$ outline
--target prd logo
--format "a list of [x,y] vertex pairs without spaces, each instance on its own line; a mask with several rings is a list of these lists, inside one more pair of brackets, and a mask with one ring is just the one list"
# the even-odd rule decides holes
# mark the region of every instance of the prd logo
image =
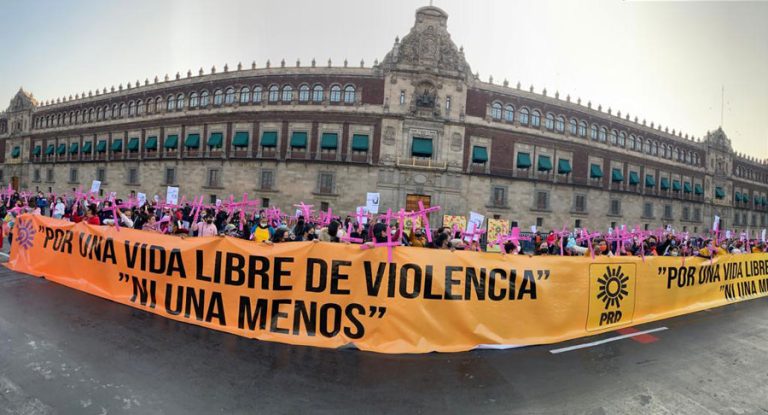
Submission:
[[636,265],[629,263],[623,264],[591,264],[590,269],[590,290],[589,311],[587,323],[587,330],[595,330],[630,323],[633,318],[635,302],[635,283]]
[[14,241],[18,243],[21,248],[26,250],[32,247],[34,243],[34,239],[36,232],[34,225],[31,220],[27,220],[19,219],[16,225],[16,237]]

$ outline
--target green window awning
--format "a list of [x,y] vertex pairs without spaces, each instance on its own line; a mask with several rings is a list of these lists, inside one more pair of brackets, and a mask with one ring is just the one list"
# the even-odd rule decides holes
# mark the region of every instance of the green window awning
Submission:
[[362,134],[354,134],[352,141],[352,151],[368,151],[369,147],[369,136]]
[[665,177],[664,177],[660,179],[660,189],[663,190],[668,190],[670,186],[669,183],[669,179]]
[[540,171],[551,171],[552,169],[552,164],[550,156],[543,155],[539,155],[538,160],[538,165],[537,170]]
[[716,187],[715,190],[715,194],[716,198],[721,199],[723,199],[725,196],[724,190],[720,187]]
[[131,137],[129,141],[127,147],[128,150],[134,152],[139,150],[139,138],[137,137]]
[[299,148],[304,149],[307,145],[307,132],[299,131],[294,131],[291,136],[290,144],[291,148]]
[[735,192],[734,200],[737,202],[741,202],[742,199],[741,194],[740,192]]
[[55,151],[55,145],[53,144],[49,144],[46,149],[46,153],[44,153],[48,156],[49,155],[53,155]]
[[178,135],[167,135],[165,139],[163,147],[167,149],[177,149],[178,147]]
[[639,177],[639,173],[634,171],[630,171],[629,178],[629,184],[631,185],[635,185],[639,184],[640,180]]
[[622,171],[618,168],[613,168],[612,170],[611,179],[612,177],[612,182],[623,182],[624,178]]
[[248,147],[249,139],[249,133],[246,131],[237,131],[233,139],[233,146],[236,147]]
[[323,133],[321,139],[321,149],[337,149],[338,145],[338,133]]
[[11,154],[12,158],[18,158],[20,155],[20,148],[21,147],[17,146],[12,149],[12,153]]
[[603,173],[601,167],[597,164],[591,164],[590,169],[590,178],[597,179],[601,178],[603,177]]
[[750,201],[750,195],[747,193],[743,193],[742,196],[742,201],[745,203],[749,203]]
[[695,184],[694,189],[696,195],[703,195],[703,188],[701,184]]
[[681,184],[679,180],[674,180],[672,186],[672,190],[676,192],[679,192],[681,189]]
[[83,143],[82,152],[83,153],[91,153],[92,149],[92,143],[89,141]]
[[684,193],[692,193],[692,188],[690,182],[684,182],[683,187]]
[[210,134],[210,136],[208,140],[208,147],[211,148],[221,148],[223,145],[223,133],[219,132],[215,132]]
[[531,167],[531,161],[530,154],[528,153],[519,152],[517,155],[517,160],[516,164],[517,168],[523,169],[527,169]]
[[645,179],[645,186],[649,188],[651,188],[655,187],[656,183],[653,175],[646,174]]
[[62,143],[58,145],[57,149],[57,153],[58,155],[62,155],[66,154],[66,144],[64,143]]
[[193,134],[188,134],[184,143],[185,148],[195,148],[195,149],[199,148],[200,144],[200,135],[195,133],[191,133]]
[[107,146],[107,141],[105,140],[99,140],[97,144],[96,151],[100,153],[106,152]]
[[558,174],[568,174],[572,172],[572,167],[571,169],[570,161],[567,159],[559,159],[558,162]]
[[261,146],[264,147],[276,147],[277,145],[277,132],[275,131],[266,131],[262,133],[261,142]]
[[155,136],[148,136],[146,140],[145,145],[145,149],[148,150],[157,150],[157,137]]
[[472,162],[475,163],[480,163],[480,164],[488,162],[488,157],[487,148],[482,146],[473,146],[472,155]]
[[78,152],[79,147],[79,143],[76,142],[72,142],[70,146],[70,154],[77,154]]
[[42,146],[38,145],[34,147],[33,154],[35,156],[40,156],[42,151],[41,147]]
[[414,137],[412,143],[412,156],[419,157],[432,157],[433,147],[432,139],[426,138]]
[[123,146],[123,140],[119,138],[117,139],[113,139],[111,150],[114,152],[122,152]]

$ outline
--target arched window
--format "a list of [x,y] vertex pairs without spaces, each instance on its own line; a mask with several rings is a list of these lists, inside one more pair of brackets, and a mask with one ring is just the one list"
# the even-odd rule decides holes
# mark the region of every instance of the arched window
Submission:
[[538,110],[534,110],[531,114],[531,126],[535,128],[541,127],[540,126],[540,122],[541,114]]
[[492,119],[497,120],[501,119],[501,117],[502,107],[500,103],[496,102],[494,102],[491,106],[491,114],[490,114]]
[[559,115],[556,119],[555,124],[555,128],[556,132],[560,133],[564,133],[564,129],[565,121],[564,117],[560,116]]
[[[690,164],[692,161],[692,154],[689,150],[686,155],[686,163]],[[753,171],[750,171],[750,177],[752,172]]]
[[190,108],[197,108],[199,103],[199,99],[198,94],[197,92],[192,92],[190,95]]
[[618,143],[618,134],[616,130],[611,130],[610,134],[609,135],[609,140],[610,144],[615,145],[619,144]]
[[623,147],[625,147],[626,141],[626,133],[622,131],[622,132],[619,133],[618,140],[618,146]]
[[355,87],[351,85],[349,85],[345,87],[344,92],[344,102],[348,104],[354,103],[356,98],[355,93]]
[[545,124],[545,128],[551,132],[554,128],[554,115],[550,113],[546,113]]
[[73,117],[74,113],[72,112],[70,112],[68,118],[68,124],[71,125],[73,121]]
[[119,114],[117,104],[113,104],[111,108],[111,110],[109,114],[110,115],[110,119],[117,118],[119,117]]
[[340,102],[341,98],[341,88],[337,85],[333,85],[330,90],[330,101],[333,102]]
[[590,138],[595,141],[598,140],[598,128],[596,125],[592,125],[590,129]]
[[235,100],[235,89],[232,87],[230,87],[226,89],[225,96],[225,103],[228,105],[233,104]]
[[146,105],[146,111],[149,115],[150,114],[154,111],[155,106],[154,105],[154,100],[150,98],[150,99],[147,100]]
[[184,94],[178,94],[176,97],[176,106],[178,110],[183,110],[185,105],[185,98]]
[[175,108],[176,101],[173,95],[168,95],[166,101],[166,107],[167,111],[173,111]]
[[569,124],[569,131],[570,135],[575,136],[579,135],[578,134],[578,123],[576,119],[570,119]]
[[654,156],[658,155],[658,147],[656,142],[654,141],[655,142],[651,142],[651,155],[655,155]]
[[607,128],[605,127],[601,127],[599,131],[599,141],[602,142],[606,142],[607,134]]
[[675,161],[679,160],[679,150],[678,148],[674,148],[673,153],[673,157],[672,157]]
[[304,84],[300,86],[299,91],[299,101],[301,102],[305,102],[309,101],[310,90],[308,85]]
[[240,102],[241,104],[245,104],[249,103],[250,99],[250,89],[247,87],[242,87],[240,93]]
[[322,102],[322,101],[324,97],[324,93],[322,85],[315,85],[313,88],[312,97],[312,101],[315,102]]
[[529,110],[526,108],[522,108],[519,113],[519,123],[522,125],[528,125],[529,121]]
[[282,101],[285,102],[291,102],[293,99],[293,90],[292,86],[289,85],[285,85],[282,90]]
[[585,138],[587,134],[587,124],[585,121],[581,121],[579,125],[579,129],[578,133],[579,137]]
[[253,89],[253,96],[252,94],[253,103],[260,103],[262,100],[262,87],[260,86],[255,86]]
[[269,96],[268,98],[269,102],[277,102],[279,97],[279,89],[277,85],[271,85],[269,89]]
[[91,109],[93,108],[89,109],[88,116],[88,122],[91,122],[93,118],[93,109]]
[[127,108],[125,104],[121,102],[120,107],[120,117],[122,118],[126,117],[127,113]]
[[134,116],[135,104],[133,101],[130,101],[128,105],[128,116]]
[[643,150],[646,154],[651,154],[651,141],[652,140],[648,139],[644,141]]
[[221,89],[217,89],[214,91],[213,100],[213,105],[216,106],[221,106],[223,103],[223,92]]
[[137,115],[143,115],[145,109],[143,100],[138,100],[137,103],[136,107],[136,111]]
[[[104,110],[100,107],[98,108],[97,109],[96,116],[96,120],[99,121],[101,121],[104,116]],[[79,119],[80,122],[83,119]]]
[[509,122],[513,122],[514,120],[514,107],[511,105],[506,105],[504,109],[504,120]]

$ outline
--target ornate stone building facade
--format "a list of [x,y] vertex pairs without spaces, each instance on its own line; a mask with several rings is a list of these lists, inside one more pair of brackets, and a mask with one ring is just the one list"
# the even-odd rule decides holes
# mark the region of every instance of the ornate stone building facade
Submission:
[[541,91],[479,81],[447,31],[447,13],[435,7],[424,7],[416,11],[416,21],[410,32],[372,67],[333,66],[315,62],[229,68],[143,81],[42,103],[21,89],[0,118],[0,182],[19,188],[63,192],[101,179],[105,191],[163,193],[166,185],[178,185],[186,196],[206,194],[212,199],[245,192],[260,197],[263,203],[288,208],[300,200],[347,213],[364,204],[366,191],[381,191],[383,208],[414,208],[420,199],[428,205],[440,205],[447,214],[464,214],[472,210],[511,220],[520,226],[605,228],[615,222],[654,228],[668,223],[683,231],[699,232],[711,226],[712,215],[719,214],[727,227],[739,230],[768,225],[768,162],[733,153],[729,139],[720,128],[700,140],[617,112]]

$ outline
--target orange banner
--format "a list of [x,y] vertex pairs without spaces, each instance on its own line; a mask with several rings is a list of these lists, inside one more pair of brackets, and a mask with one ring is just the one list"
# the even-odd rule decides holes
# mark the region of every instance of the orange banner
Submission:
[[364,350],[388,353],[456,352],[484,345],[518,346],[557,342],[709,308],[768,294],[768,254],[729,255],[710,259],[652,258],[618,257],[612,258],[503,256],[499,254],[395,247],[392,264],[387,262],[387,248],[363,249],[356,245],[302,242],[267,245],[227,237],[181,238],[133,230],[77,224],[38,216],[25,215],[17,219],[8,267],[165,317],[247,337],[286,343],[336,348],[350,344]]

